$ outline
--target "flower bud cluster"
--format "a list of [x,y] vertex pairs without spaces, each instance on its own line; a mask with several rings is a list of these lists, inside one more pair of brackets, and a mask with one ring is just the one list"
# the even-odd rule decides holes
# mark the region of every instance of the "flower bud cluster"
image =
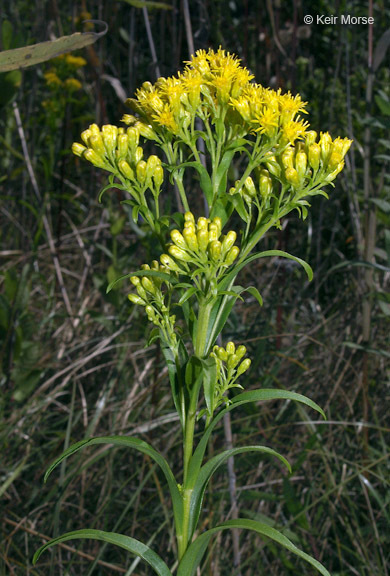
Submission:
[[216,360],[217,366],[217,385],[215,391],[216,400],[215,404],[215,408],[219,406],[222,402],[227,402],[227,398],[224,396],[228,389],[235,388],[242,388],[242,386],[237,382],[238,378],[248,370],[252,361],[248,358],[244,359],[246,352],[246,347],[242,345],[236,347],[232,341],[227,343],[225,348],[215,345],[210,355]]
[[169,270],[180,273],[194,275],[204,272],[209,279],[216,277],[225,269],[232,265],[239,253],[239,249],[235,244],[237,236],[234,231],[230,231],[225,235],[221,235],[222,222],[218,216],[212,220],[201,216],[196,223],[194,216],[191,212],[187,212],[184,217],[184,227],[182,232],[176,229],[171,231],[171,243],[168,249],[168,254],[163,254],[160,258],[162,264]]
[[290,145],[285,148],[281,155],[277,157],[274,153],[267,153],[265,164],[269,172],[275,177],[283,182],[291,185],[293,189],[302,189],[308,181],[310,185],[326,185],[333,181],[344,166],[344,158],[353,142],[347,138],[337,138],[333,141],[329,133],[321,133],[317,143],[317,134],[314,130],[305,133],[304,141],[296,143],[295,146]]
[[[166,301],[167,296],[169,298],[172,287],[170,283],[157,276],[152,276],[147,275],[143,276],[134,276],[130,277],[130,281],[135,286],[137,294],[133,293],[128,295],[128,299],[133,303],[144,307],[149,320],[155,325],[160,328],[166,340],[172,345],[176,345],[177,340],[176,335],[174,330],[176,317],[170,314],[170,308]],[[151,267],[147,264],[142,265],[141,269],[165,273],[167,272],[166,268],[158,263],[158,261],[153,260]],[[164,283],[168,289],[164,293],[162,289]]]
[[80,134],[84,144],[74,143],[72,149],[74,154],[84,158],[96,166],[111,172],[123,181],[128,181],[139,190],[145,191],[149,187],[154,195],[158,196],[163,179],[163,170],[160,159],[154,155],[149,156],[145,161],[143,157],[143,149],[139,145],[140,130],[135,126],[131,126],[126,129],[122,127],[119,128],[113,125],[104,125],[101,130],[95,123]]

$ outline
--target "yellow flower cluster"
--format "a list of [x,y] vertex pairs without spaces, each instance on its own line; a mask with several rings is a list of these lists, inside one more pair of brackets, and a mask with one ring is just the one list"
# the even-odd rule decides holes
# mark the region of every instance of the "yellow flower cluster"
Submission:
[[[155,325],[162,329],[165,336],[170,343],[176,343],[176,336],[174,330],[176,316],[169,314],[169,306],[166,305],[165,298],[166,297],[162,290],[162,285],[165,283],[169,289],[171,285],[157,276],[148,276],[133,276],[129,279],[136,288],[137,294],[132,293],[128,295],[128,299],[133,303],[144,307],[149,320]],[[155,259],[150,267],[148,264],[141,265],[143,270],[150,270],[163,273],[166,272],[166,268],[158,263]]]
[[235,387],[242,388],[242,386],[237,382],[238,378],[248,370],[251,364],[250,358],[243,359],[246,353],[246,347],[242,345],[236,347],[234,343],[230,341],[225,348],[215,345],[210,355],[216,360],[217,366],[217,385],[215,391],[215,404],[214,409],[218,407],[222,402],[229,402],[224,395],[227,390]]
[[247,69],[241,66],[240,61],[237,57],[226,52],[220,48],[218,52],[199,50],[187,64],[183,72],[176,77],[159,78],[154,85],[146,81],[136,93],[136,98],[127,100],[128,105],[134,109],[143,119],[146,126],[153,129],[155,136],[161,133],[162,128],[176,136],[189,127],[196,115],[203,119],[208,118],[224,117],[230,125],[240,125],[243,134],[251,132],[258,132],[271,139],[279,137],[282,145],[293,143],[304,135],[308,127],[308,123],[301,120],[298,114],[305,113],[305,104],[299,95],[294,97],[290,93],[282,94],[280,89],[276,91],[251,82],[253,77]]
[[230,231],[225,235],[221,237],[221,218],[215,217],[212,221],[204,217],[199,217],[196,224],[192,212],[187,212],[184,217],[184,228],[182,233],[176,229],[171,232],[172,243],[168,249],[169,254],[163,254],[160,258],[161,262],[167,269],[179,273],[196,275],[203,270],[209,278],[218,277],[221,271],[232,265],[239,253],[239,248],[234,245],[237,237],[235,231]]
[[104,125],[101,130],[96,124],[91,124],[88,129],[81,133],[81,137],[85,145],[78,143],[72,144],[72,150],[75,155],[83,157],[94,165],[113,173],[123,180],[124,179],[143,188],[149,187],[158,195],[164,176],[160,159],[154,155],[149,156],[146,162],[143,158],[143,149],[139,145],[139,133],[136,127],[131,127],[126,130],[112,125]]
[[83,87],[80,81],[72,76],[75,71],[85,66],[87,62],[84,58],[70,54],[63,54],[58,56],[51,61],[52,66],[48,71],[43,74],[47,85],[53,89],[57,89],[61,88],[70,93],[80,90]]

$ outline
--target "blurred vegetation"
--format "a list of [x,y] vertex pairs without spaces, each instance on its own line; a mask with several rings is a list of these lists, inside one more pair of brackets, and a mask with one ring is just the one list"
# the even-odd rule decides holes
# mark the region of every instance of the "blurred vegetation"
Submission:
[[[120,550],[87,541],[57,548],[33,569],[30,558],[45,538],[84,526],[134,535],[168,556],[174,544],[170,528],[168,498],[156,468],[148,458],[102,447],[64,464],[45,486],[42,474],[54,457],[71,443],[90,435],[136,434],[152,442],[175,463],[180,458],[179,427],[170,404],[169,381],[157,346],[144,347],[148,331],[144,316],[126,300],[127,285],[105,294],[108,282],[154,257],[154,240],[132,223],[117,191],[97,203],[97,193],[104,184],[101,174],[71,155],[70,145],[90,122],[117,124],[125,109],[123,102],[142,82],[175,73],[192,48],[222,47],[239,55],[261,84],[300,93],[309,103],[311,128],[353,138],[354,145],[329,201],[317,198],[305,224],[290,216],[265,242],[269,248],[284,249],[307,260],[315,270],[314,282],[303,284],[303,274],[291,263],[262,260],[246,272],[265,298],[262,310],[251,297],[237,306],[223,337],[247,344],[253,363],[246,387],[260,383],[305,393],[327,410],[328,422],[311,421],[304,409],[288,404],[263,405],[260,412],[243,411],[232,420],[233,437],[239,429],[243,444],[255,436],[290,458],[294,473],[282,481],[275,464],[248,454],[235,460],[239,514],[249,518],[274,517],[277,527],[326,566],[333,575],[386,576],[390,573],[389,402],[390,154],[390,6],[384,1],[307,2],[194,0],[189,4],[192,32],[186,19],[187,1],[145,2],[132,0],[92,1],[16,0],[1,7],[1,50],[7,50],[94,28],[83,20],[96,19],[108,23],[108,33],[91,46],[30,68],[0,74],[0,240],[0,575],[147,575],[150,571]],[[215,540],[202,571],[203,576],[311,574],[310,569],[267,542],[243,533],[240,539],[241,566],[234,571],[229,535]],[[205,527],[232,513],[226,472],[215,477],[206,502]],[[368,16],[371,9],[375,25],[304,25],[305,14]],[[177,210],[173,187],[166,185],[165,201]],[[214,451],[226,442],[222,426]],[[197,199],[197,182],[188,183]]]

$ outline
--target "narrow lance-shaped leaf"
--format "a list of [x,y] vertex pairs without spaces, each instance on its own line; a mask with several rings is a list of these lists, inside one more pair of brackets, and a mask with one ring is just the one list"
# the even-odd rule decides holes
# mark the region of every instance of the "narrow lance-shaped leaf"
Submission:
[[238,519],[236,520],[229,520],[203,533],[189,546],[180,563],[178,569],[177,576],[194,576],[198,567],[200,564],[212,536],[221,531],[228,529],[244,529],[251,530],[274,541],[310,564],[324,576],[330,576],[330,574],[322,564],[298,548],[285,536],[282,533],[266,524],[257,521],[246,519]]
[[151,548],[139,541],[131,537],[120,534],[91,529],[85,529],[66,533],[48,542],[38,549],[33,558],[33,564],[35,565],[42,553],[47,549],[57,544],[71,540],[78,539],[93,539],[116,545],[141,558],[150,565],[159,576],[172,576],[172,573],[166,564]]
[[[273,456],[279,459],[287,468],[291,473],[291,467],[288,461],[284,457],[274,450],[265,446],[256,445],[252,446],[247,446],[239,447],[227,450],[211,458],[207,463],[203,465],[196,479],[190,477],[190,481],[195,481],[193,488],[190,510],[191,509],[190,521],[189,538],[191,539],[196,527],[200,515],[202,502],[205,491],[213,473],[231,457],[248,452],[257,452]],[[185,488],[189,489],[188,482]]]
[[140,439],[123,436],[110,436],[106,437],[101,437],[89,438],[76,443],[70,447],[49,466],[44,478],[45,482],[54,469],[65,459],[69,456],[77,452],[84,447],[92,445],[109,444],[133,448],[147,455],[159,465],[167,481],[172,499],[175,521],[177,527],[181,526],[183,513],[182,506],[182,501],[175,478],[168,463],[164,457],[147,443]]
[[205,431],[195,450],[190,462],[188,474],[188,478],[196,478],[202,465],[203,460],[207,445],[212,432],[224,415],[239,406],[249,403],[263,401],[278,400],[293,400],[304,404],[317,411],[326,419],[325,412],[314,402],[305,396],[297,393],[283,390],[273,389],[259,389],[261,390],[246,391],[236,396],[231,400],[231,404],[217,414]]
[[106,34],[108,27],[106,23],[96,20],[89,20],[92,22],[104,25],[104,30],[98,33],[94,32],[76,33],[69,36],[64,36],[52,41],[47,41],[32,45],[0,52],[0,72],[5,72],[16,69],[29,67],[51,59],[68,52],[80,49],[93,43],[98,39]]

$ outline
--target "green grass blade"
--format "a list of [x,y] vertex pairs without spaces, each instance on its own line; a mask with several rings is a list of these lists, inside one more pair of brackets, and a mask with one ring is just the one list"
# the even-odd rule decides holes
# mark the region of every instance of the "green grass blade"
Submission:
[[34,555],[33,560],[33,564],[35,565],[42,553],[47,549],[57,544],[71,540],[78,539],[92,539],[102,541],[116,545],[138,556],[150,565],[159,576],[173,576],[165,562],[151,549],[146,545],[131,537],[111,532],[107,532],[91,529],[83,529],[64,534],[48,542],[39,548]]
[[220,531],[234,528],[251,530],[274,541],[310,564],[315,568],[324,576],[331,576],[322,564],[295,546],[290,540],[277,530],[263,523],[257,521],[246,519],[238,519],[236,520],[228,520],[200,535],[189,547],[183,557],[178,568],[177,576],[194,576],[197,568],[200,564],[212,536]]

